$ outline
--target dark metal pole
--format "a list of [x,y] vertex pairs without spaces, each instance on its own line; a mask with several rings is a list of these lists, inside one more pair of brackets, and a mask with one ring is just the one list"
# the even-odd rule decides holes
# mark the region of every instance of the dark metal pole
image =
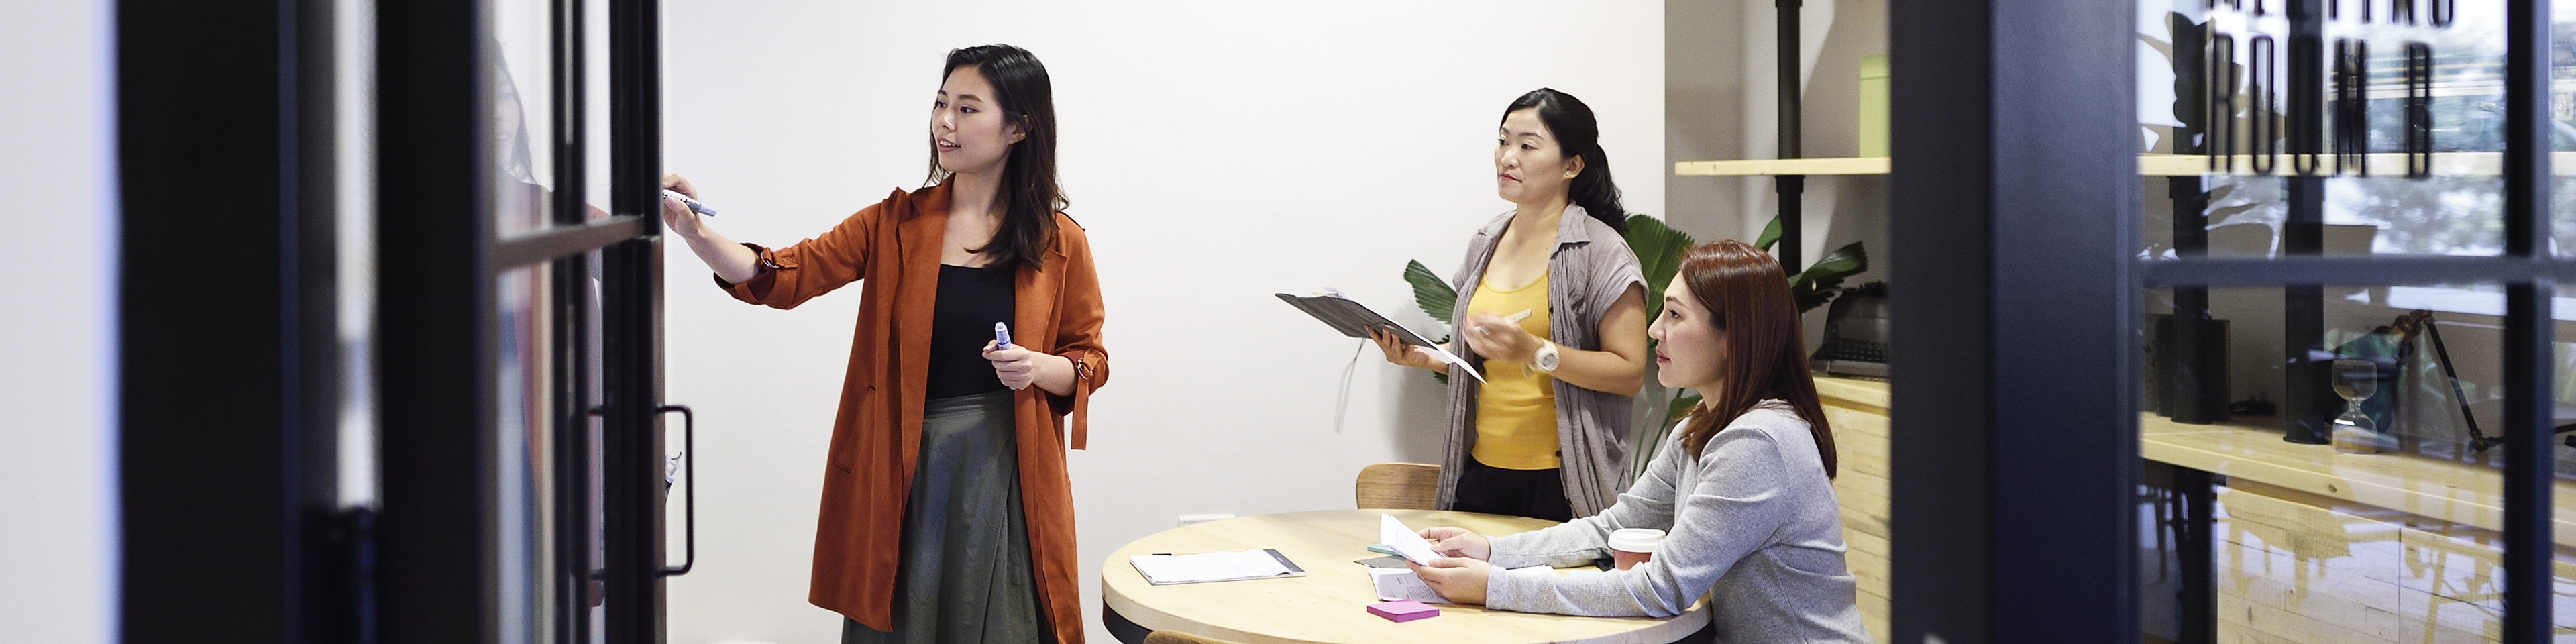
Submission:
[[[2166,413],[2179,423],[2209,423],[2227,420],[2228,383],[2221,335],[2209,318],[2208,288],[2195,286],[2173,288],[2172,344],[2158,357],[2164,363],[2163,382],[2149,384],[2160,389]],[[2181,154],[2209,154],[2207,97],[2207,56],[2203,55],[2206,24],[2192,23],[2177,14],[2169,16],[2177,97],[2173,113],[2184,125],[2172,133],[2174,152]],[[2208,193],[2202,176],[2169,178],[2167,188],[2171,202],[2171,243],[2178,257],[2206,257]]]
[[2129,262],[2137,248],[2139,193],[2135,84],[2099,82],[2134,74],[2134,5],[2096,0],[1959,0],[1939,3],[1891,3],[1892,173],[1890,179],[1891,264],[1904,267],[1908,284],[1894,293],[1893,373],[1892,488],[1892,642],[2135,642],[2139,638],[2135,496],[2139,478],[2135,326],[2141,301]]
[[[1778,142],[1780,159],[1801,159],[1802,106],[1800,13],[1803,0],[1777,0]],[[1781,234],[1773,249],[1785,272],[1794,276],[1802,270],[1803,226],[1803,190],[1806,177],[1802,175],[1780,175],[1775,178]]]
[[[2321,0],[2289,0],[2288,103],[2286,138],[2292,173],[2283,178],[2288,213],[2282,227],[2282,255],[2322,255],[2325,193],[2323,171],[2323,49]],[[2312,352],[2332,349],[2324,346],[2323,287],[2314,283],[2283,286],[2284,386],[2281,408],[2285,432],[2283,441],[2319,445],[2329,442],[2327,423],[2337,401],[2329,392],[2330,360],[2319,360]]]
[[[2508,644],[2537,644],[2550,641],[2553,621],[2552,558],[2553,398],[2552,281],[2542,277],[2529,283],[2507,284],[2502,380],[2505,384],[2504,515],[2504,603],[2502,641]],[[2505,255],[2547,262],[2551,229],[2552,139],[2549,118],[2551,103],[2551,10],[2548,2],[2521,0],[2506,3],[2504,200]]]
[[612,213],[642,215],[647,236],[603,249],[603,475],[605,626],[606,641],[624,644],[659,644],[665,638],[665,494],[661,422],[653,410],[661,405],[660,351],[660,261],[658,196],[661,163],[660,60],[658,46],[658,1],[620,0],[609,5],[611,89]]
[[485,263],[493,215],[480,197],[491,189],[483,142],[487,140],[482,17],[475,4],[378,0],[377,5],[377,290],[378,350],[382,469],[382,514],[379,521],[381,633],[384,642],[456,644],[493,641],[495,586],[488,534],[495,529],[492,492],[496,442],[493,371],[498,349],[487,340],[494,323],[490,272]]

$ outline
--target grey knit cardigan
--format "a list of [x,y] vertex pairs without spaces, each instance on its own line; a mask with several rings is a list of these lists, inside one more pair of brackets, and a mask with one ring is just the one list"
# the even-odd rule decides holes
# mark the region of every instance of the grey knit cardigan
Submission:
[[[1639,262],[1619,233],[1574,204],[1560,214],[1556,246],[1548,264],[1549,340],[1567,349],[1602,350],[1597,325],[1610,306],[1631,286],[1644,286]],[[1564,493],[1576,517],[1597,513],[1610,506],[1629,481],[1628,429],[1634,392],[1601,392],[1580,388],[1558,380],[1553,382]],[[1451,509],[1455,503],[1458,477],[1471,457],[1479,381],[1451,369],[1446,437],[1436,508]],[[1478,230],[1468,245],[1465,260],[1450,282],[1458,294],[1450,322],[1452,330],[1463,328],[1470,301],[1513,214],[1507,211]],[[1481,371],[1483,359],[1464,343],[1452,341],[1448,347]]]

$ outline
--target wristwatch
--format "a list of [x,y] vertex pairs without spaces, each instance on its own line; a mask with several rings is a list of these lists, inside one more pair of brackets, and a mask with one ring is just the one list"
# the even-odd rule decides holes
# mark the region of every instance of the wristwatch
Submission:
[[1560,355],[1556,345],[1551,342],[1543,340],[1541,347],[1536,350],[1530,364],[1541,372],[1552,373],[1559,365]]

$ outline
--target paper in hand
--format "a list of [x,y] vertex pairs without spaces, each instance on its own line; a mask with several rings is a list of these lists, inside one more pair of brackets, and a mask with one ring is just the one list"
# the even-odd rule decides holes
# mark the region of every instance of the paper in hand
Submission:
[[1394,550],[1396,554],[1418,565],[1430,565],[1434,559],[1438,558],[1427,541],[1390,514],[1382,514],[1380,542]]

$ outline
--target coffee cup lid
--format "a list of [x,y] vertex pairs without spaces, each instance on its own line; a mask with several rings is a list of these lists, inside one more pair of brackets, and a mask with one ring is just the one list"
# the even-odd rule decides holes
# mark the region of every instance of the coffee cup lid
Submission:
[[1658,551],[1661,543],[1665,540],[1666,534],[1664,530],[1641,528],[1616,529],[1610,536],[1607,545],[1612,549],[1635,553],[1652,553]]

